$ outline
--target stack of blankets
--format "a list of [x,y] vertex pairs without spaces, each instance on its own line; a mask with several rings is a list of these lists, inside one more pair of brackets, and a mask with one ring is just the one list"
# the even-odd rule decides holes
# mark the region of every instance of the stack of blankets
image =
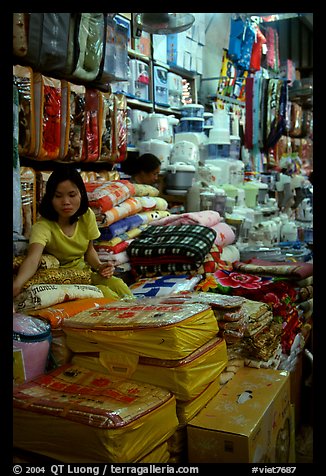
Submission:
[[233,263],[231,270],[221,269],[207,276],[196,286],[196,290],[216,292],[241,296],[257,302],[268,304],[272,310],[273,324],[278,324],[282,327],[281,340],[282,353],[289,355],[292,345],[297,334],[303,332],[307,335],[312,325],[313,285],[313,264],[308,262],[272,262],[253,258],[245,262],[237,261]]
[[233,242],[235,238],[233,230],[221,220],[219,213],[214,211],[204,211],[200,212],[186,213],[171,216],[152,221],[139,237],[128,246],[127,253],[137,279],[147,277],[159,276],[169,274],[203,274],[216,271],[222,263],[221,255],[224,247]]
[[113,180],[104,182],[96,181],[85,182],[90,207],[94,211],[101,234],[100,238],[96,241],[94,245],[102,261],[113,261],[118,272],[128,272],[131,268],[126,250],[132,240],[140,234],[146,228],[148,223],[155,219],[166,217],[171,214],[167,209],[168,205],[165,199],[158,197],[159,191],[154,186],[146,185],[134,184],[127,180]]
[[72,363],[95,370],[105,371],[111,374],[127,375],[134,380],[153,384],[168,389],[176,397],[176,410],[179,424],[176,432],[169,440],[170,462],[186,461],[186,424],[220,389],[219,377],[227,363],[226,341],[218,335],[218,324],[210,306],[202,303],[186,304],[182,298],[174,300],[167,296],[163,297],[142,298],[128,302],[120,301],[80,313],[65,321],[64,329],[68,346],[73,352]]
[[70,358],[46,374],[16,387],[14,391],[14,446],[65,462],[130,462],[186,462],[186,424],[220,389],[219,377],[227,365],[226,340],[218,335],[218,323],[210,306],[204,303],[186,304],[183,299],[169,301],[169,296],[126,301],[104,302],[105,298],[93,296],[93,306],[90,298],[73,298],[72,291],[66,286],[66,290],[56,289],[73,299],[65,302],[61,295],[61,303],[53,304],[55,290],[47,289],[41,296],[38,292],[38,307],[31,298],[28,312],[51,322],[51,328],[63,330]]
[[[193,292],[182,294],[182,298],[188,302],[194,302],[208,303],[212,308],[218,323],[219,329],[218,335],[224,339],[227,345],[228,363],[220,377],[220,382],[222,385],[232,378],[239,369],[244,366],[248,366],[258,368],[277,368],[280,362],[282,349],[281,348],[281,342],[282,326],[274,322],[272,309],[270,305],[262,302],[252,300],[239,296],[232,296],[209,292]],[[231,297],[232,301],[228,301]]]

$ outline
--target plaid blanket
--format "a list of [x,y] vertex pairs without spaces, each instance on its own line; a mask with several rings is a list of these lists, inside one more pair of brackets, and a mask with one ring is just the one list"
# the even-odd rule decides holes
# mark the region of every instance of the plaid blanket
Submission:
[[131,243],[127,250],[129,255],[131,264],[135,261],[140,265],[142,260],[148,263],[148,259],[152,259],[152,264],[155,264],[155,258],[160,258],[169,256],[170,262],[174,260],[178,261],[191,262],[198,267],[202,264],[207,254],[210,250],[216,237],[216,232],[210,228],[202,225],[192,225],[187,224],[183,225],[172,225],[161,227],[150,225],[142,232],[140,236]]

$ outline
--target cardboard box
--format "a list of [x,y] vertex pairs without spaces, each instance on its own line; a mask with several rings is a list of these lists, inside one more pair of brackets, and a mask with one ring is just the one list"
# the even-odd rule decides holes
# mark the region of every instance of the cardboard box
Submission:
[[187,425],[188,459],[190,463],[284,463],[289,462],[293,443],[291,436],[290,387],[289,372],[270,369],[258,369],[243,367],[235,375],[219,392]]
[[167,60],[168,64],[184,67],[184,52],[186,48],[187,38],[186,31],[175,34],[171,34],[167,35]]

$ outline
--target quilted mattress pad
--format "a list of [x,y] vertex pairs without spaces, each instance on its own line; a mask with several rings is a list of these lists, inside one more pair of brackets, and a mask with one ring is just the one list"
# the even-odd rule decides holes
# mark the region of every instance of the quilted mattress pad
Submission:
[[14,388],[13,396],[14,416],[14,447],[41,453],[61,461],[72,462],[132,462],[143,457],[160,444],[165,442],[174,432],[178,426],[175,397],[167,390],[156,386],[92,371],[73,364],[67,364],[49,373]]
[[210,306],[202,303],[185,303],[182,299],[179,303],[176,299],[170,302],[168,296],[128,301],[119,301],[78,313],[64,323],[63,329],[67,337],[67,346],[74,352],[89,352],[104,351],[110,348],[118,349],[141,356],[175,360],[184,358],[217,335],[218,329],[217,321]]

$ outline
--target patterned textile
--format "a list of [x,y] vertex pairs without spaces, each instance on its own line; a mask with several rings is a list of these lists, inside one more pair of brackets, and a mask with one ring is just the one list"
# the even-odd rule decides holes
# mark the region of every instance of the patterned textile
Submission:
[[124,233],[133,228],[137,228],[143,223],[142,219],[139,214],[135,214],[122,219],[117,221],[113,223],[107,227],[100,229],[101,234],[100,239],[106,241],[111,239]]
[[87,192],[90,207],[94,210],[95,213],[103,213],[109,210],[115,206],[123,202],[127,199],[134,195],[135,191],[133,184],[127,180],[118,180],[114,181],[106,182],[104,184],[98,183],[94,183],[90,182],[85,184]]
[[99,241],[96,243],[94,243],[94,248],[99,252],[103,252],[116,254],[126,250],[130,243],[130,240],[126,240],[118,243],[113,246],[110,243],[110,241]]
[[235,241],[235,234],[231,227],[231,226],[226,223],[222,222],[220,222],[212,227],[212,229],[216,231],[217,235],[215,242],[218,245],[222,247],[233,244]]
[[159,190],[155,187],[150,185],[134,183],[135,192],[134,195],[140,197],[140,196],[144,196],[155,197],[159,195]]
[[152,278],[148,278],[140,279],[131,285],[130,286],[131,291],[137,298],[169,295],[175,293],[187,291],[193,291],[196,284],[200,281],[201,277],[200,275],[193,277],[186,275],[167,275],[165,276],[160,276]]
[[82,298],[104,297],[103,293],[97,286],[85,284],[37,284],[29,287],[14,298],[14,305],[17,312],[24,312],[28,310],[45,308],[46,307],[66,301]]
[[34,275],[24,284],[24,289],[36,284],[91,284],[91,270],[83,269],[71,268],[67,268],[59,267],[61,268],[43,269],[38,269]]
[[206,211],[184,213],[180,214],[171,214],[170,216],[153,221],[152,225],[162,226],[171,225],[194,224],[198,224],[210,227],[214,226],[221,222],[221,218],[220,214],[216,211],[210,210],[204,210]]
[[145,231],[135,240],[131,244],[128,249],[128,253],[131,259],[135,260],[137,258],[146,260],[158,257],[163,257],[167,255],[173,256],[177,262],[177,260],[187,262],[191,262],[198,266],[204,261],[205,257],[210,250],[216,237],[216,232],[205,226],[199,225],[178,225],[180,226],[170,225],[162,228],[149,225]]
[[200,274],[213,273],[219,269],[220,265],[220,259],[222,248],[218,246],[215,244],[213,244],[209,252],[205,257],[203,264],[198,268],[198,273]]
[[168,206],[168,202],[164,199],[160,197],[139,196],[135,196],[140,202],[142,206],[142,211],[163,210],[167,210]]
[[249,260],[245,263],[239,262],[234,263],[234,269],[241,272],[254,274],[262,276],[276,276],[288,278],[293,279],[303,279],[313,274],[313,264],[305,262],[285,262],[287,263],[279,262],[272,262],[254,258]]
[[[196,290],[204,289],[206,283],[206,288],[213,292],[242,296],[254,301],[258,301],[272,306],[273,316],[274,322],[281,324],[283,328],[281,341],[282,349],[285,354],[289,352],[294,339],[302,325],[302,319],[296,306],[297,291],[292,280],[281,279],[278,277],[253,275],[248,273],[243,273],[233,270],[220,269],[213,274],[207,275],[203,281],[197,285]],[[287,266],[280,265],[286,269]],[[294,267],[298,263],[293,263]],[[251,311],[251,318],[253,319]]]
[[[54,256],[49,254],[43,254],[39,265],[39,269],[44,269],[59,268],[60,264],[58,259]],[[16,273],[25,258],[25,255],[18,255],[20,256],[15,256],[13,259],[13,272]]]
[[99,297],[97,298],[92,298],[78,299],[65,302],[41,309],[36,310],[28,311],[28,314],[33,316],[40,317],[47,320],[51,325],[51,329],[61,327],[63,320],[71,317],[78,313],[88,309],[107,304],[114,300],[106,297]]
[[108,226],[113,223],[121,219],[137,213],[142,210],[142,206],[139,200],[133,197],[127,199],[123,202],[115,206],[103,213],[95,213],[98,226],[102,228]]
[[142,218],[143,222],[144,223],[148,223],[153,221],[154,220],[167,217],[170,215],[170,212],[166,210],[153,210],[151,211],[146,212],[142,211],[141,213],[137,214]]

